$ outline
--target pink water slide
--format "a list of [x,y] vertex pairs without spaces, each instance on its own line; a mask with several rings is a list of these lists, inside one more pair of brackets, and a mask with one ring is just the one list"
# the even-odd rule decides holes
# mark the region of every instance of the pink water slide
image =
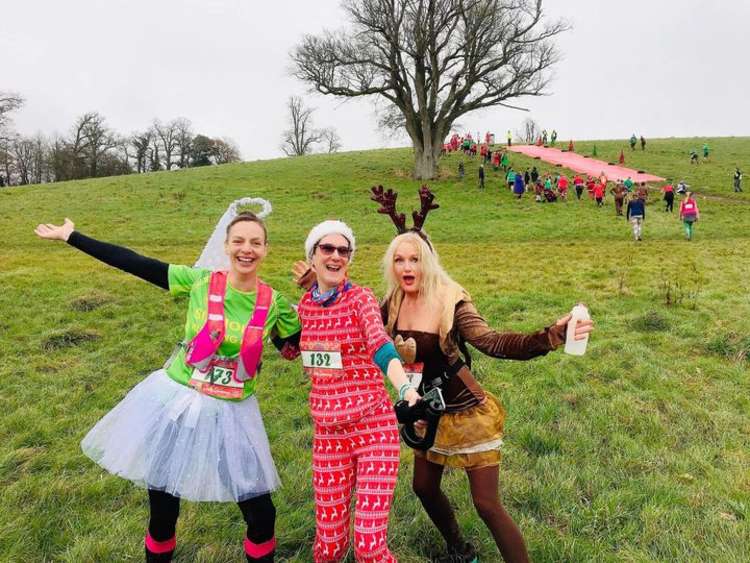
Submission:
[[603,161],[582,156],[573,152],[564,152],[558,149],[533,145],[510,146],[509,151],[521,153],[531,157],[538,157],[542,160],[556,165],[559,164],[576,172],[582,173],[597,177],[603,172],[609,181],[625,180],[629,176],[635,183],[646,182],[660,182],[666,179],[651,174],[641,173],[636,170],[617,165],[610,165]]

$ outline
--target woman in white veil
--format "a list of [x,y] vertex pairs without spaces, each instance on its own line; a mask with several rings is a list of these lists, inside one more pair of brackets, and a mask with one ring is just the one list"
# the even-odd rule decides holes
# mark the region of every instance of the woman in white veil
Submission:
[[[34,230],[40,238],[63,241],[101,261],[189,299],[184,339],[166,363],[133,388],[126,397],[98,422],[81,442],[84,453],[108,471],[149,490],[150,518],[145,540],[146,561],[170,561],[176,545],[175,530],[181,498],[198,501],[232,501],[237,503],[248,526],[243,546],[248,561],[273,561],[276,544],[274,532],[275,510],[270,494],[280,485],[255,394],[261,365],[260,356],[263,343],[270,337],[281,353],[290,358],[297,354],[301,327],[296,313],[285,298],[262,282],[257,273],[268,251],[267,231],[263,219],[271,212],[271,204],[259,198],[245,198],[232,203],[219,221],[194,267],[170,264],[82,235],[68,218],[62,225],[41,224]],[[246,205],[262,205],[263,210],[257,214],[240,211]]]

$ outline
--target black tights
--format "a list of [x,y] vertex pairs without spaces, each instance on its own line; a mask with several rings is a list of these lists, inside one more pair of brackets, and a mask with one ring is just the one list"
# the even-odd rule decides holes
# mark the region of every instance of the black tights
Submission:
[[[273,538],[276,512],[270,494],[266,494],[237,503],[247,524],[247,539],[256,544],[263,543]],[[157,541],[165,541],[174,537],[180,506],[180,499],[168,493],[149,489],[150,515],[148,530],[152,538]]]
[[[499,466],[492,466],[467,471],[473,502],[477,512],[490,531],[503,558],[507,562],[527,563],[529,560],[526,548],[521,532],[501,504],[498,491],[499,485]],[[419,498],[428,515],[445,539],[449,546],[460,545],[463,541],[453,510],[448,499],[440,488],[444,467],[415,456],[414,461],[413,489]]]

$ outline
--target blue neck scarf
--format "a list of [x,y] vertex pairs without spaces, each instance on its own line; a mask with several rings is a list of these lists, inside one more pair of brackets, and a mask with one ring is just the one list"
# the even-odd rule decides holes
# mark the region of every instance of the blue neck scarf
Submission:
[[317,280],[313,285],[311,289],[311,296],[314,302],[325,307],[335,302],[338,298],[340,294],[342,294],[350,289],[352,284],[347,278],[339,285],[325,292],[320,292]]

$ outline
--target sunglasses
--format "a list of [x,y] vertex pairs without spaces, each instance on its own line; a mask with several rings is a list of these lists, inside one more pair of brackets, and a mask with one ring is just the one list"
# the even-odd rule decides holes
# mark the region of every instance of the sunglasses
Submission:
[[332,255],[336,250],[341,258],[349,258],[351,252],[351,248],[347,246],[336,246],[329,244],[318,244],[317,247],[323,255],[328,256]]

